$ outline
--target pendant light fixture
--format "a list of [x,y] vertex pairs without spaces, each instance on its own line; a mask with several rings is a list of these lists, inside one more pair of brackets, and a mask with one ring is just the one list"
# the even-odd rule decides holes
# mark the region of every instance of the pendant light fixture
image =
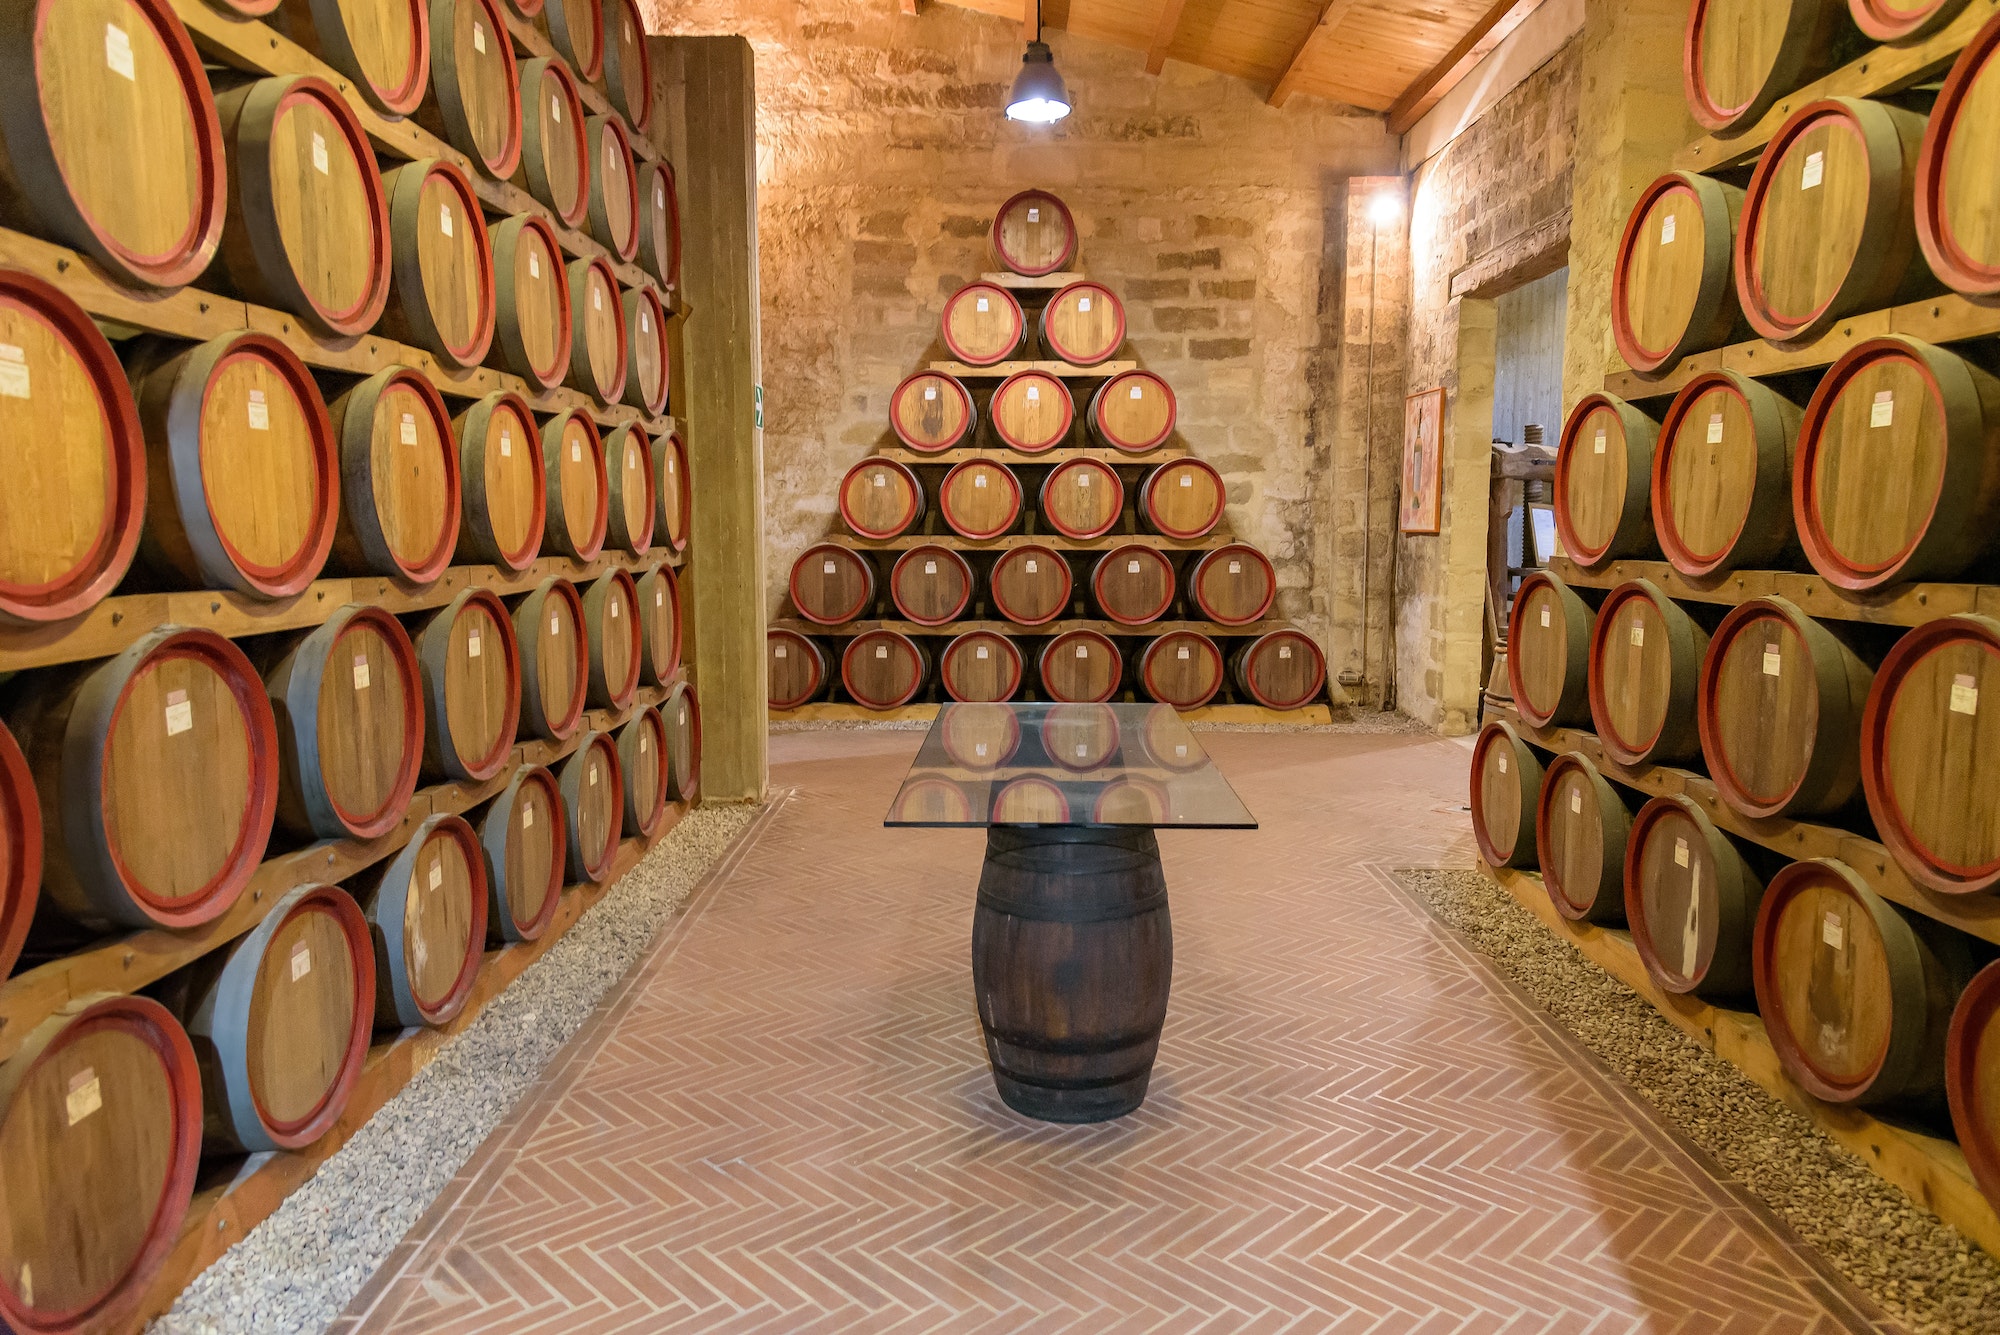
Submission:
[[1051,124],[1067,116],[1072,108],[1063,79],[1055,69],[1051,49],[1040,38],[1039,0],[1026,0],[1032,7],[1032,25],[1021,69],[1013,85],[1007,102],[1006,115],[1011,120],[1037,124]]

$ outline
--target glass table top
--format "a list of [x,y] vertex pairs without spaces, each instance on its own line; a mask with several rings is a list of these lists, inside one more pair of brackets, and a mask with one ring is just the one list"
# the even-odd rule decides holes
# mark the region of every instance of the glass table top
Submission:
[[1256,828],[1256,822],[1174,708],[1163,704],[957,703],[942,706],[884,820],[889,827],[1079,826],[1174,828]]

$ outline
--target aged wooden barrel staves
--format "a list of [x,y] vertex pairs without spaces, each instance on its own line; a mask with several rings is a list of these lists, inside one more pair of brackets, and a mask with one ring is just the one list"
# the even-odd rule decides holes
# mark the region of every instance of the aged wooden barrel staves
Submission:
[[920,453],[940,453],[961,445],[975,426],[976,414],[970,393],[958,379],[939,372],[928,371],[916,373],[902,381],[891,394],[889,417],[892,430],[903,446]]
[[977,367],[991,366],[1020,356],[1027,341],[1027,322],[1018,301],[1004,288],[984,281],[965,285],[947,298],[941,320],[941,338],[950,355],[961,363]]
[[1507,646],[1507,673],[1514,705],[1524,720],[1536,727],[1585,725],[1591,717],[1588,683],[1591,639],[1596,615],[1589,604],[1563,581],[1545,570],[1525,573],[1517,590],[1509,623]]
[[560,246],[553,230],[541,218],[525,214],[511,216],[494,225],[489,236],[495,269],[496,295],[495,351],[500,364],[538,389],[551,389],[564,383],[570,371],[574,333],[568,279]]
[[680,669],[682,654],[681,601],[678,579],[672,566],[661,561],[644,570],[635,581],[644,650],[642,657],[642,678],[648,685],[666,685]]
[[1752,940],[1763,885],[1733,840],[1718,830],[1692,798],[1676,795],[1655,797],[1637,812],[1628,836],[1624,882],[1626,915],[1635,945],[1655,984],[1671,994],[1694,993],[1709,999],[1740,996],[1753,991]]
[[1193,631],[1173,631],[1148,641],[1138,663],[1138,679],[1148,697],[1179,709],[1195,709],[1209,702],[1224,683],[1224,666],[1221,651],[1210,637]]
[[690,540],[693,504],[691,480],[685,443],[677,430],[658,438],[654,450],[656,469],[656,503],[659,508],[655,526],[655,542],[677,553],[686,551]]
[[793,605],[803,618],[822,625],[839,625],[866,615],[874,608],[877,595],[876,567],[867,555],[837,544],[823,543],[810,548],[794,562],[788,586]]
[[[2000,233],[1993,221],[2000,213],[2000,186],[1990,168],[2000,137],[2000,15],[1982,28],[1957,59],[1931,112],[1918,162],[1915,203],[1918,241],[1931,269],[1950,288],[1969,295],[1987,298],[2000,292]],[[1957,8],[1957,4],[1932,2],[1922,7],[1933,12]],[[1888,0],[1856,0],[1885,8]]]
[[513,391],[500,391],[476,402],[453,423],[459,449],[461,512],[456,561],[492,564],[514,573],[528,568],[541,550],[547,516],[547,493],[538,429],[528,403]]
[[1696,702],[1701,666],[1709,644],[1708,630],[1648,580],[1634,580],[1611,590],[1599,610],[1591,631],[1588,689],[1591,712],[1600,741],[1612,759],[1630,765],[1691,759],[1700,754]]
[[391,336],[434,353],[455,368],[481,364],[492,344],[497,318],[493,258],[478,197],[462,171],[445,160],[425,158],[386,172],[383,183],[388,197],[392,259],[391,297],[381,329]]
[[523,145],[523,111],[519,78],[511,41],[496,0],[431,0],[431,96],[418,108],[417,121],[474,161],[488,175],[499,180],[508,180],[520,163]]
[[988,579],[988,593],[995,610],[1009,621],[1026,626],[1042,625],[1059,617],[1070,605],[1074,579],[1069,563],[1061,552],[1037,542],[1008,548],[995,559]]
[[1580,400],[1567,418],[1560,441],[1554,479],[1554,511],[1563,552],[1588,569],[1597,569],[1614,560],[1658,555],[1650,498],[1650,485],[1660,426],[1629,403],[1604,393],[1592,393]]
[[43,860],[43,826],[34,778],[12,733],[0,722],[0,978],[10,974],[23,944],[38,902]]
[[797,708],[817,698],[826,686],[829,665],[825,654],[816,641],[795,631],[775,627],[767,630],[767,703],[770,708],[785,710]]
[[1090,582],[1093,599],[1104,616],[1123,625],[1138,626],[1157,620],[1172,606],[1176,591],[1176,574],[1172,561],[1159,549],[1139,543],[1127,543],[1105,553],[1094,565]]
[[572,260],[566,272],[570,313],[571,342],[566,384],[607,406],[620,402],[629,379],[630,353],[615,274],[604,260],[594,257]]
[[1286,628],[1274,630],[1242,643],[1232,657],[1232,677],[1238,689],[1256,703],[1271,709],[1291,711],[1316,701],[1326,687],[1325,657],[1315,642],[1301,631]]
[[1276,574],[1268,559],[1251,544],[1232,543],[1203,554],[1194,565],[1187,578],[1188,593],[1196,607],[1207,619],[1226,626],[1245,626],[1257,621],[1267,614],[1276,596]]
[[1780,98],[1840,65],[1857,43],[1846,0],[1696,0],[1690,5],[1684,40],[1683,67],[1687,105],[1697,121],[1712,132],[1739,131],[1761,118]]
[[640,244],[636,262],[671,292],[679,286],[682,248],[677,186],[672,166],[662,161],[641,160],[638,165],[638,180],[641,209]]
[[603,550],[609,523],[609,484],[601,439],[592,419],[579,409],[553,416],[542,428],[540,444],[548,512],[543,541],[543,551],[584,561],[591,561]]
[[366,102],[387,117],[400,118],[417,111],[429,87],[431,41],[428,0],[283,0],[275,25],[292,40],[352,80]]
[[683,681],[675,684],[658,707],[665,731],[668,760],[668,798],[692,805],[698,797],[701,773],[702,737],[699,701],[694,688]]
[[608,734],[594,731],[584,735],[575,751],[556,770],[568,818],[568,872],[573,882],[601,882],[609,876],[615,862],[623,829],[623,778],[614,741]]
[[398,366],[368,378],[329,404],[329,413],[341,460],[341,516],[328,564],[336,573],[389,575],[419,586],[429,585],[444,575],[456,551],[461,517],[461,484],[457,443],[443,399],[425,374]]
[[543,766],[524,766],[517,770],[506,788],[473,819],[484,854],[488,881],[488,942],[495,945],[539,939],[554,917],[565,882],[567,851],[566,819],[561,793],[554,775]]
[[626,290],[620,300],[630,357],[623,401],[649,416],[657,416],[666,411],[669,398],[671,362],[665,308],[651,288]]
[[973,541],[995,538],[1013,528],[1022,513],[1022,486],[1012,469],[987,459],[969,459],[954,466],[944,477],[938,487],[939,513],[954,532]]
[[1534,814],[1538,809],[1544,776],[1544,764],[1541,757],[1507,721],[1488,721],[1476,739],[1472,753],[1470,796],[1471,824],[1480,853],[1489,866],[1531,868],[1537,865]]
[[1151,371],[1131,370],[1107,379],[1091,397],[1086,420],[1091,438],[1101,446],[1141,455],[1164,444],[1173,432],[1177,417],[1177,399],[1165,380]]
[[1075,403],[1069,389],[1060,378],[1032,368],[1009,376],[996,387],[988,404],[987,419],[996,438],[1003,446],[1026,454],[1039,454],[1062,445],[1069,440],[1075,419]]
[[988,631],[972,631],[954,638],[942,651],[939,661],[939,682],[953,700],[964,702],[999,702],[1013,699],[1019,693],[1025,674],[1025,659],[1013,638]]
[[1072,262],[1077,251],[1077,231],[1074,219],[1065,202],[1049,192],[1031,189],[1013,195],[998,209],[990,230],[990,245],[995,258],[1007,269],[1025,276],[1038,277],[1059,271]]
[[579,229],[585,222],[589,205],[589,147],[585,126],[587,114],[574,80],[566,65],[559,59],[537,58],[520,63],[519,93],[522,110],[522,154],[515,178],[534,198],[554,212],[564,225]]
[[618,732],[616,743],[623,780],[623,829],[634,837],[649,838],[658,831],[666,815],[670,777],[666,729],[658,709],[643,705]]
[[923,516],[926,506],[925,490],[915,472],[900,462],[882,458],[868,458],[853,466],[846,474],[841,485],[838,504],[842,520],[857,537],[885,542],[906,532]]
[[1946,1087],[1952,1122],[1960,1146],[1981,1190],[1991,1197],[2000,1187],[2000,1024],[1996,1024],[1996,1014],[2000,1014],[2000,961],[1982,968],[1959,997],[1946,1039]]
[[634,130],[642,134],[649,128],[654,107],[652,76],[643,17],[635,0],[601,0],[603,9],[602,21],[603,79],[611,103],[627,120]]
[[1107,534],[1117,523],[1123,511],[1124,495],[1123,483],[1114,468],[1092,457],[1070,459],[1050,469],[1037,496],[1040,518],[1063,537],[1086,541]]
[[1124,656],[1112,639],[1094,630],[1075,629],[1053,637],[1047,642],[1037,660],[1038,679],[1042,690],[1053,700],[1085,703],[1108,701],[1116,693],[1124,675]]
[[627,132],[617,116],[599,116],[586,119],[586,131],[590,155],[588,233],[621,261],[629,263],[636,257],[639,246],[640,208],[635,160]]
[[1106,286],[1086,280],[1071,284],[1052,296],[1042,310],[1039,325],[1040,348],[1050,357],[1077,366],[1095,366],[1114,357],[1123,346],[1127,322],[1121,300]]
[[1558,755],[1544,769],[1535,820],[1537,858],[1551,902],[1564,919],[1622,925],[1626,912],[1623,877],[1632,812],[1621,792],[1607,781],[1589,757],[1578,751]]
[[1142,522],[1150,531],[1181,541],[1191,541],[1207,535],[1222,521],[1227,490],[1219,473],[1204,461],[1188,458],[1159,465],[1146,474],[1137,496],[1137,511]]
[[489,897],[484,852],[474,829],[459,815],[436,814],[422,821],[409,843],[378,870],[365,871],[351,883],[370,928],[375,958],[375,1021],[378,1028],[440,1027],[455,1019],[470,997],[486,944]]
[[611,430],[604,442],[608,487],[607,506],[607,543],[621,550],[639,555],[652,546],[657,519],[656,478],[651,438],[638,422],[627,422]]
[[637,593],[631,577],[623,569],[612,569],[591,583],[582,596],[589,651],[588,668],[588,702],[595,707],[622,710],[629,706],[639,685],[644,651],[637,608]]
[[922,626],[940,626],[958,619],[969,605],[974,587],[974,574],[961,553],[940,545],[926,544],[909,549],[894,563],[889,580],[889,592],[895,607],[905,618]]
[[1690,577],[1704,578],[1740,568],[1783,568],[1796,560],[1799,545],[1789,515],[1792,453],[1802,409],[1757,381],[1733,371],[1713,371],[1695,377],[1679,392],[1662,424],[1652,470],[1651,497],[1653,524],[1660,547],[1673,568]]
[[519,726],[522,696],[522,674],[513,621],[501,600],[489,589],[467,589],[423,622],[414,637],[424,702],[424,776],[434,781],[452,780],[479,783],[498,775],[508,763]]
[[603,41],[604,23],[604,0],[545,0],[535,16],[538,28],[547,35],[554,49],[580,78],[587,82],[596,82],[603,73],[605,57]]
[[1733,281],[1735,225],[1743,205],[1743,190],[1697,172],[1670,172],[1646,187],[1630,214],[1613,263],[1612,330],[1619,353],[1633,369],[1642,373],[1668,372],[1686,355],[1724,346],[1748,335]]
[[521,599],[513,609],[515,639],[521,662],[523,684],[520,723],[522,736],[562,742],[575,733],[585,709],[589,672],[588,647],[581,599],[570,581],[553,576]]
[[841,659],[842,684],[859,705],[875,709],[892,709],[907,703],[923,689],[929,674],[929,654],[914,640],[895,631],[874,630],[855,637],[848,642]]

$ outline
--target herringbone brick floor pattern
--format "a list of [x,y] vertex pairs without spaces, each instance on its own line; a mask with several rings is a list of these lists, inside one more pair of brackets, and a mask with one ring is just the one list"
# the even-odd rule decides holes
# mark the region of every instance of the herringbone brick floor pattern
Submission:
[[1149,1101],[1129,1119],[1085,1128],[1037,1124],[1005,1110],[993,1090],[977,1026],[966,955],[983,836],[973,831],[884,831],[879,821],[921,734],[831,731],[774,737],[774,786],[795,788],[591,1023],[342,1317],[342,1332],[1367,1332],[1783,1333],[1890,1330],[1762,1209],[1711,1171],[1392,884],[1388,867],[1469,864],[1463,744],[1409,736],[1214,734],[1206,739],[1264,828],[1163,836],[1177,948],[1172,1001]]

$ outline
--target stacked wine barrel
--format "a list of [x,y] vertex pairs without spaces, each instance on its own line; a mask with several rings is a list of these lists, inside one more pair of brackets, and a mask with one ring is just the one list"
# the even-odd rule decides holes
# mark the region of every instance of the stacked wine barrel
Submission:
[[[226,23],[242,59],[310,57],[310,73],[205,66],[185,24],[214,21],[160,0],[26,0],[8,7],[11,112],[0,132],[0,228],[36,270],[0,274],[0,838],[0,1156],[0,1329],[111,1329],[129,1320],[182,1231],[199,1157],[314,1150],[368,1078],[377,1034],[449,1023],[468,1006],[489,951],[548,935],[565,886],[615,871],[623,832],[651,838],[697,790],[699,712],[680,668],[680,564],[693,494],[669,405],[677,338],[678,209],[671,171],[634,128],[660,119],[633,6],[604,4],[604,34],[566,25],[556,43],[496,0],[238,5]],[[616,727],[638,760],[630,821],[596,819],[627,801],[607,732]],[[579,865],[569,767],[585,752],[590,845]],[[406,118],[391,158],[368,135],[381,117]],[[120,938],[149,933],[136,958]]]
[[1226,484],[1215,468],[1176,445],[1177,398],[1161,376],[1116,358],[1125,344],[1126,315],[1117,293],[1069,268],[1077,249],[1076,223],[1066,203],[1043,190],[1025,190],[1004,202],[991,225],[990,249],[1005,269],[960,288],[944,302],[938,343],[951,358],[909,375],[886,396],[892,444],[856,464],[843,478],[836,504],[845,532],[813,545],[795,560],[788,582],[792,617],[768,633],[769,706],[782,711],[837,698],[881,711],[920,701],[994,702],[1021,699],[1098,703],[1126,695],[1194,710],[1220,698],[1285,711],[1313,703],[1325,692],[1325,659],[1311,636],[1270,618],[1279,580],[1268,558],[1225,531]]

